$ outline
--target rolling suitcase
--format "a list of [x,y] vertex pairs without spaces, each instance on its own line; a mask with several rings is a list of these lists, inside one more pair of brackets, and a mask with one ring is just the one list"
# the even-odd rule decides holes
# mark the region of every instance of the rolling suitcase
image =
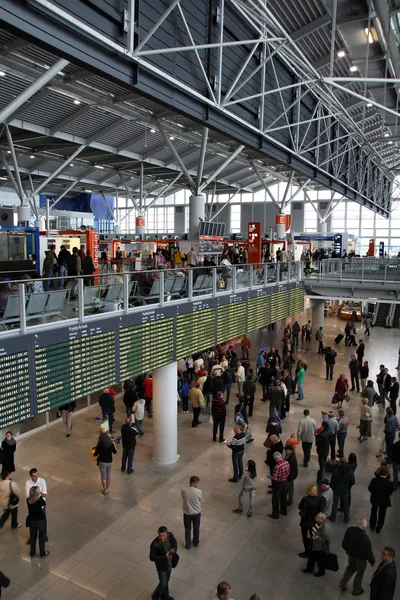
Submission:
[[339,344],[342,340],[344,337],[344,335],[342,334],[340,334],[336,336],[335,340],[334,340],[336,344]]

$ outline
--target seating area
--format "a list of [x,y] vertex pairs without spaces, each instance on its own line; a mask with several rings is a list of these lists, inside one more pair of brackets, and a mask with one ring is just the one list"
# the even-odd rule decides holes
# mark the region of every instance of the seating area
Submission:
[[[70,290],[64,289],[46,292],[26,294],[25,305],[26,320],[30,321],[35,319],[48,318],[51,320],[55,317],[63,319],[68,318],[62,313],[68,303],[70,294]],[[20,299],[19,295],[9,295],[5,309],[0,324],[6,329],[10,326],[20,323]]]

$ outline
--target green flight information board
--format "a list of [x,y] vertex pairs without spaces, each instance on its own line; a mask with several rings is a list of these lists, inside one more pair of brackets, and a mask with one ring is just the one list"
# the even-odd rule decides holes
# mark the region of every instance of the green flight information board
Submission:
[[233,302],[230,304],[218,307],[217,343],[221,343],[240,335],[247,331],[246,315],[247,313],[247,301],[243,301]]
[[141,325],[124,328],[119,331],[120,343],[120,377],[121,381],[139,375],[168,364],[174,361],[174,318],[167,318],[145,323]]
[[304,287],[298,287],[290,289],[290,316],[304,311]]
[[216,307],[200,310],[182,315],[177,316],[176,321],[176,359],[184,358],[194,353],[200,349],[204,350],[215,345],[215,329]]
[[250,299],[249,298],[248,303],[247,328],[248,332],[264,327],[271,322],[270,315],[271,299],[271,295],[265,295]]
[[27,419],[32,416],[31,408],[30,395],[29,367],[28,352],[21,351],[21,352],[6,354],[0,354],[0,428],[4,428],[8,427],[14,423]]
[[271,297],[271,324],[279,320],[286,318],[289,314],[289,289],[278,291],[279,292],[274,292]]

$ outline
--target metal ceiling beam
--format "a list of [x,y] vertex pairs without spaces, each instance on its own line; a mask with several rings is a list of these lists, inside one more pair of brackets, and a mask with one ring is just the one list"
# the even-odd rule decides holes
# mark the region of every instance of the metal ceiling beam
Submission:
[[79,180],[72,182],[72,184],[67,187],[61,194],[54,203],[50,206],[50,210],[53,210],[56,204],[70,192],[79,182]]
[[242,152],[245,147],[244,145],[241,145],[236,148],[234,152],[228,156],[224,162],[210,175],[208,177],[205,182],[198,187],[198,192],[201,193],[210,183],[214,181],[219,174]]
[[85,147],[84,145],[78,147],[72,155],[66,160],[43,182],[42,182],[34,192],[34,194],[37,194],[45,187],[64,170]]
[[88,105],[81,108],[61,121],[55,125],[50,129],[50,136],[52,136],[57,132],[62,130],[77,119],[87,114],[93,107],[92,105]]
[[139,211],[139,207],[136,202],[136,201],[126,182],[122,173],[119,173],[119,176],[122,183],[126,191],[134,206],[138,213],[141,211]]
[[193,192],[195,192],[196,187],[194,182],[190,174],[185,165],[181,159],[177,151],[168,136],[162,123],[158,123],[158,127],[167,145],[170,149],[187,180],[190,187]]
[[68,60],[60,59],[32,83],[16,98],[3,109],[0,113],[0,122],[4,122],[9,121],[16,111],[30,99],[36,93],[46,85],[64,68],[69,64]]
[[312,21],[306,25],[293,32],[290,36],[293,41],[298,41],[310,34],[315,32],[322,28],[326,27],[330,24],[331,20],[330,14],[326,14]]
[[45,97],[49,95],[47,87],[34,95],[29,101],[23,103],[18,109],[14,111],[12,115],[12,119],[15,119],[41,102]]

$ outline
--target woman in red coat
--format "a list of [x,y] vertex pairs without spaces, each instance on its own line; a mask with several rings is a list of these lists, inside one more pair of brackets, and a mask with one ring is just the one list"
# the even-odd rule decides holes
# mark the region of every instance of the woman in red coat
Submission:
[[343,401],[348,390],[348,382],[344,374],[340,374],[339,378],[337,380],[335,388],[335,391],[337,399],[337,408],[340,409],[342,408]]

